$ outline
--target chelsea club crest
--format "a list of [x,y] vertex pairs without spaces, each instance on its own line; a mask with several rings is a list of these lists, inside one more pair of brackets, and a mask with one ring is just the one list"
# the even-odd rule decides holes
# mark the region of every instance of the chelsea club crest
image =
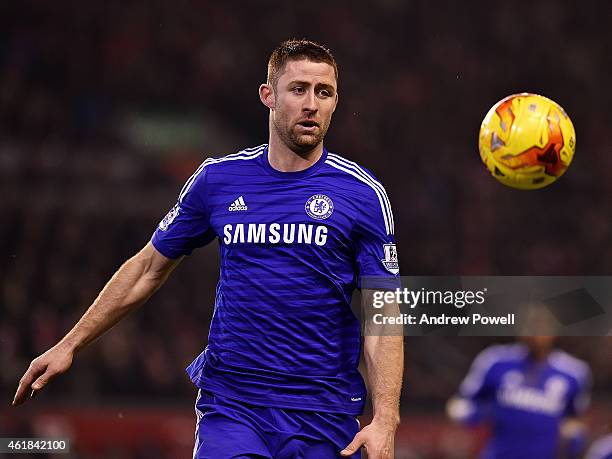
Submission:
[[329,218],[333,212],[334,208],[333,201],[327,196],[322,194],[318,194],[310,197],[307,201],[305,205],[305,210],[308,215],[312,218],[317,220],[321,220]]

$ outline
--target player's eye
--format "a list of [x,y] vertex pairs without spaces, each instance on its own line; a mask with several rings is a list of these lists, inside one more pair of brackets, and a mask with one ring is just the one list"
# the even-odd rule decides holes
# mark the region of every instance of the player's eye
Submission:
[[297,86],[292,88],[292,92],[296,94],[303,94],[304,92],[304,88],[300,86]]
[[331,97],[331,93],[330,91],[326,89],[323,89],[319,91],[319,95],[322,97]]

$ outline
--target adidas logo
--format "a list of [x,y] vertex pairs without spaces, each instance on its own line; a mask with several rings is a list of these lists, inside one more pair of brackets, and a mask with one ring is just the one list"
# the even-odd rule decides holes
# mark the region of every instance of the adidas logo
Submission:
[[244,211],[248,210],[248,207],[245,202],[243,198],[243,196],[239,196],[228,208],[229,211]]

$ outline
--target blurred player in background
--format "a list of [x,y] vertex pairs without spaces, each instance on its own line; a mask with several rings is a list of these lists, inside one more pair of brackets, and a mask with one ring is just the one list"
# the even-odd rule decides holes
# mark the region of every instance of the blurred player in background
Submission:
[[55,346],[33,361],[20,383],[13,403],[18,405],[70,367],[76,353],[149,298],[159,288],[184,256],[218,238],[220,243],[221,271],[207,348],[187,369],[192,381],[200,388],[196,403],[197,421],[194,457],[216,459],[245,457],[306,458],[358,457],[360,447],[365,445],[371,459],[393,458],[394,433],[399,422],[399,400],[403,362],[403,340],[401,336],[367,336],[363,343],[374,409],[373,421],[360,431],[356,416],[363,412],[367,390],[358,369],[361,342],[360,325],[350,308],[351,294],[364,275],[395,279],[399,272],[394,242],[393,214],[384,188],[366,169],[325,149],[322,143],[338,101],[336,61],[327,49],[311,41],[296,40],[282,43],[269,58],[267,83],[260,86],[260,99],[269,110],[269,143],[216,159],[207,159],[185,183],[173,208],[160,223],[150,242],[116,273],[74,328]]
[[593,442],[588,451],[584,459],[612,459],[612,433],[610,433],[601,437]]
[[447,411],[450,418],[467,425],[490,424],[492,435],[480,457],[484,459],[540,459],[579,458],[584,448],[585,441],[584,428],[578,418],[588,406],[590,397],[590,371],[587,364],[562,351],[553,349],[554,338],[548,336],[524,337],[516,344],[492,346],[479,354],[460,387],[459,394],[448,402]]

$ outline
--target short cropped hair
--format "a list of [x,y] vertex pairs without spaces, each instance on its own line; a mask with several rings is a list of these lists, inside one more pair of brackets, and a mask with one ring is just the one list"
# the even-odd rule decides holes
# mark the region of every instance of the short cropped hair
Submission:
[[283,42],[274,50],[269,59],[268,64],[267,84],[275,86],[287,62],[292,61],[305,59],[313,62],[322,63],[327,63],[333,67],[336,80],[338,80],[338,68],[335,60],[329,49],[322,45],[313,41],[302,39],[291,39]]

